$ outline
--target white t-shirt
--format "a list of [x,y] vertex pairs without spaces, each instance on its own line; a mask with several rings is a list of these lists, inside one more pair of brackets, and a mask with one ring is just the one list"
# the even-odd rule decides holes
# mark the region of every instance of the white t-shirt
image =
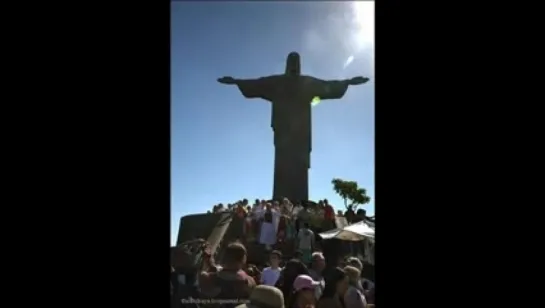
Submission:
[[261,276],[261,283],[265,285],[274,286],[279,278],[280,276],[281,270],[280,268],[276,268],[274,269],[270,267],[267,267],[262,271]]
[[314,234],[311,230],[304,228],[299,231],[298,237],[299,243],[298,249],[312,249],[312,245],[314,241]]
[[298,213],[302,210],[303,210],[303,207],[299,205],[297,206],[295,206],[292,211],[292,215],[296,217],[297,217]]

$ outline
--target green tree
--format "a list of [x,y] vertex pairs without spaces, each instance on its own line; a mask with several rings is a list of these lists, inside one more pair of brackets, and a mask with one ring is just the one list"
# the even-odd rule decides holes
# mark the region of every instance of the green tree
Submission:
[[347,209],[350,207],[355,211],[358,206],[369,203],[371,199],[366,193],[365,189],[359,187],[357,182],[353,181],[348,181],[336,178],[332,179],[333,188],[338,195],[344,200],[344,204]]

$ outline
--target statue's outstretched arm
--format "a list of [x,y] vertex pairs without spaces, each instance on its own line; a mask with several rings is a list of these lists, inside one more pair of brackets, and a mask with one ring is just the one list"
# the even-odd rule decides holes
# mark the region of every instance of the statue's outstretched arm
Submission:
[[313,97],[316,96],[323,100],[326,99],[339,99],[343,97],[347,90],[349,85],[357,85],[365,83],[370,79],[362,77],[356,77],[351,79],[343,80],[323,80],[316,78],[312,77],[308,77],[310,87]]
[[274,93],[275,80],[274,76],[270,76],[254,79],[237,79],[230,77],[224,77],[217,80],[221,83],[237,85],[244,97],[249,98],[259,98],[271,101],[275,98],[273,97]]
[[346,80],[323,80],[316,78],[311,77],[310,82],[308,84],[312,93],[312,97],[318,97],[322,100],[329,99],[339,99],[343,97],[346,92],[348,88],[349,84]]

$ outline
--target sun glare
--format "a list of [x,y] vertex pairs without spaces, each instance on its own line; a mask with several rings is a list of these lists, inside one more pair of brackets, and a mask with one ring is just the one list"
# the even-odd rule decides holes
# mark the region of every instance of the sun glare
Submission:
[[360,48],[366,48],[370,45],[374,45],[374,26],[375,20],[374,5],[374,1],[359,1],[357,2],[352,2],[352,7],[354,16],[354,20],[356,25],[357,30],[356,35],[356,41]]

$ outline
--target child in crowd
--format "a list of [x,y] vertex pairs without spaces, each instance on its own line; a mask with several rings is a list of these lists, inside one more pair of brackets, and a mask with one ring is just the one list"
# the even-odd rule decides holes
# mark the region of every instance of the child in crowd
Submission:
[[275,286],[280,276],[281,270],[279,266],[282,256],[280,251],[275,250],[271,252],[269,259],[270,263],[270,267],[266,267],[262,272],[261,277],[261,283],[267,285],[271,286]]

